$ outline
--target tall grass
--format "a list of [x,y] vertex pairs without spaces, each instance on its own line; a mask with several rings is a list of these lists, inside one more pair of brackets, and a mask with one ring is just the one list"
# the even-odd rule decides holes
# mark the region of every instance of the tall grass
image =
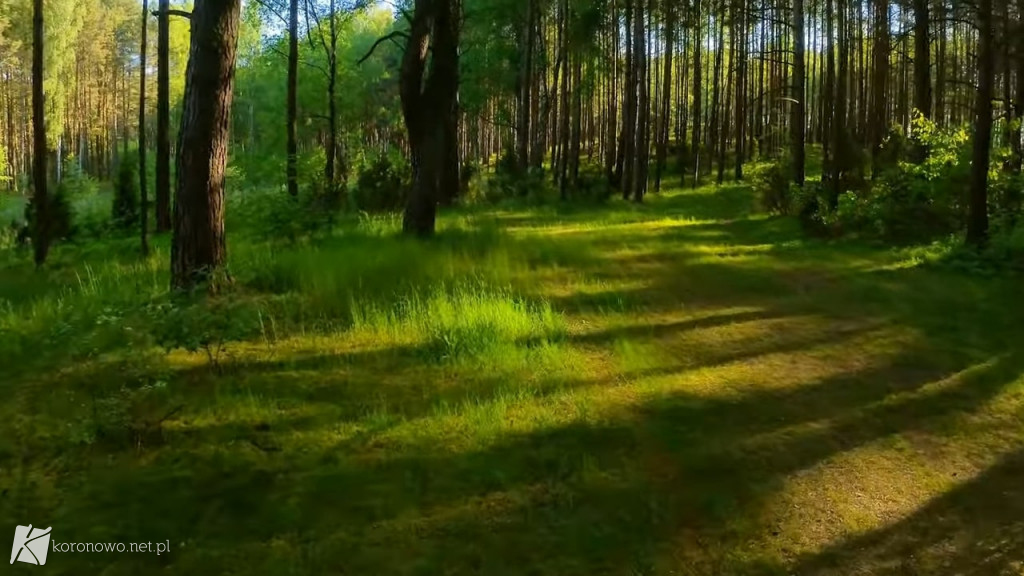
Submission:
[[414,293],[389,305],[352,301],[353,330],[380,336],[391,341],[416,343],[424,354],[436,360],[452,360],[506,355],[520,347],[546,346],[563,340],[567,330],[564,320],[546,303],[529,303],[506,291],[495,291],[463,284],[450,290],[436,289],[424,295]]

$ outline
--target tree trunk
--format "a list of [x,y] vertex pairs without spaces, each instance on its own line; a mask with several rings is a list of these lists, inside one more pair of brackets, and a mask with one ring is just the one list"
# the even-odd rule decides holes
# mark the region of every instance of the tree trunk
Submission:
[[889,72],[890,45],[889,38],[889,4],[887,0],[874,0],[875,14],[873,48],[873,66],[871,116],[868,127],[869,141],[872,159],[872,178],[875,178],[880,170],[880,156],[881,148],[887,129],[887,88]]
[[148,237],[148,184],[146,154],[147,149],[146,134],[146,97],[148,30],[148,0],[143,0],[141,28],[140,67],[139,118],[138,136],[139,158],[140,220],[140,243],[142,255],[147,256],[149,252]]
[[[169,0],[160,0],[158,13],[157,98],[157,147],[156,170],[156,232],[165,232],[171,230],[171,193],[170,160],[171,153],[170,134],[169,71]],[[143,219],[146,213],[143,209]]]
[[[1018,22],[1017,38],[1015,44],[1017,50],[1015,94],[1014,99],[1015,115],[1018,120],[1024,121],[1024,28],[1024,0],[1017,0]],[[1024,148],[1021,141],[1022,131],[1021,122],[1018,122],[1012,138],[1012,169],[1014,173],[1020,173],[1024,162]],[[1016,189],[1014,196],[1019,199],[1022,192]]]
[[526,14],[521,38],[522,50],[518,83],[518,91],[519,101],[518,105],[517,142],[517,157],[520,170],[525,171],[529,166],[530,121],[531,79],[532,74],[534,41],[533,26],[536,0],[526,0]]
[[[403,223],[404,233],[425,237],[434,234],[439,190],[444,175],[446,150],[453,137],[452,131],[445,126],[458,111],[457,103],[459,75],[459,61],[458,50],[461,15],[461,0],[416,0],[400,76],[400,91],[403,113],[409,137],[413,174],[413,184],[407,200]],[[433,52],[429,77],[423,82],[432,33],[433,31]]]
[[666,163],[669,133],[672,93],[672,86],[673,60],[675,49],[675,23],[676,17],[674,3],[668,0],[664,3],[665,17],[665,48],[663,53],[664,63],[661,100],[658,116],[659,121],[657,130],[656,145],[655,192],[660,192],[663,171]]
[[649,134],[648,125],[649,99],[649,80],[647,76],[647,50],[645,40],[645,12],[643,0],[639,0],[634,18],[634,40],[633,63],[635,87],[630,89],[635,91],[635,127],[633,131],[634,141],[632,196],[633,202],[641,202],[646,190]]
[[703,26],[703,21],[701,17],[701,0],[694,0],[694,14],[695,22],[693,46],[694,50],[693,93],[692,138],[691,152],[693,156],[692,168],[693,172],[693,188],[697,187],[700,175],[701,143],[701,119],[703,95],[702,72],[702,39],[701,34]]
[[293,197],[298,196],[297,167],[297,137],[296,133],[297,111],[298,44],[298,0],[291,0],[289,10],[289,42],[287,88],[287,160],[286,173],[288,193]]
[[622,164],[620,188],[623,199],[630,199],[635,163],[636,142],[635,135],[637,116],[637,72],[636,68],[637,32],[634,22],[640,18],[634,9],[636,0],[626,0],[625,6],[626,56],[626,79],[624,93],[623,125],[621,133],[620,160]]
[[737,55],[738,65],[736,83],[735,121],[736,127],[735,156],[735,167],[734,176],[737,181],[743,180],[744,151],[746,136],[746,110],[747,70],[747,49],[749,45],[748,32],[748,7],[745,0],[738,0],[740,24],[738,47],[739,51]]
[[987,186],[992,128],[992,108],[994,59],[992,5],[992,0],[979,0],[977,9],[978,33],[978,81],[975,102],[975,132],[974,136],[971,169],[967,242],[976,247],[983,247],[988,240]]
[[33,179],[34,187],[32,200],[35,207],[35,224],[32,237],[34,250],[34,261],[37,266],[42,266],[46,260],[49,248],[49,201],[47,191],[47,136],[46,132],[43,83],[44,65],[44,15],[43,0],[33,0],[33,51],[32,84],[33,134],[34,145],[33,162]]
[[[932,102],[930,62],[929,15],[929,0],[914,0],[914,87],[915,109],[926,119],[932,119]],[[923,162],[927,155],[927,148],[923,144],[915,147],[914,153],[916,162]]]
[[803,186],[805,174],[805,74],[804,59],[805,55],[804,38],[804,5],[803,0],[794,0],[793,9],[794,55],[792,89],[791,146],[792,144],[793,181],[799,186]]
[[188,290],[206,282],[211,291],[217,291],[221,270],[226,261],[226,241],[224,231],[224,187],[229,139],[229,133],[241,0],[199,0],[193,12],[190,56],[187,69],[184,107],[178,141],[177,160],[178,181],[175,200],[171,257],[171,284],[174,289]]
[[328,130],[325,154],[326,158],[324,174],[328,197],[333,198],[338,194],[336,171],[337,149],[337,105],[336,98],[337,76],[337,44],[338,34],[335,15],[336,6],[335,0],[331,0],[330,4],[329,25],[330,43],[328,57]]

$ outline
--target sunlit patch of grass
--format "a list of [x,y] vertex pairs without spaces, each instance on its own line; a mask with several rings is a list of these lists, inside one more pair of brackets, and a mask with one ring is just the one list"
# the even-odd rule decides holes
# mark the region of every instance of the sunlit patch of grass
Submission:
[[461,358],[499,355],[517,347],[538,347],[556,343],[564,339],[566,332],[565,321],[546,303],[530,303],[510,294],[460,284],[450,290],[441,289],[422,295],[414,293],[388,306],[353,302],[353,330],[369,332],[396,341],[411,341],[422,345],[424,354],[437,360],[456,360]]

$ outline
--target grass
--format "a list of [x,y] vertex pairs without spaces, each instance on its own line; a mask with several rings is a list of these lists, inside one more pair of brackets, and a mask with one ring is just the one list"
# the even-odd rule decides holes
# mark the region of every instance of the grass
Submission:
[[157,238],[151,258],[137,259],[134,240],[116,238],[56,248],[52,266],[35,272],[24,255],[7,252],[0,263],[0,518],[3,524],[52,526],[56,542],[171,541],[168,554],[51,553],[46,569],[56,573],[279,574],[1020,574],[1024,567],[1024,314],[1019,304],[1019,277],[978,277],[928,265],[928,247],[890,249],[861,243],[804,241],[793,222],[760,215],[747,187],[728,185],[663,193],[641,206],[617,202],[603,208],[469,209],[443,214],[438,237],[425,243],[398,237],[394,218],[352,220],[317,240],[267,241],[249,227],[229,232],[234,292],[214,302],[179,302],[167,296],[167,238]]

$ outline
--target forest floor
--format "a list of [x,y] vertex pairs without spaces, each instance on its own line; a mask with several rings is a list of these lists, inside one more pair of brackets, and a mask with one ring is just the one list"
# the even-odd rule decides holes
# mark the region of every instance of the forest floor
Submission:
[[[758,214],[748,187],[722,186],[652,195],[643,207],[617,202],[600,209],[457,210],[442,216],[438,238],[425,243],[399,238],[396,219],[363,219],[315,241],[266,242],[234,222],[228,239],[236,290],[208,313],[166,311],[167,239],[157,239],[154,255],[139,263],[132,238],[59,247],[47,272],[34,272],[24,255],[0,254],[0,525],[52,526],[54,542],[170,542],[168,553],[50,553],[48,573],[163,574],[1023,574],[1024,566],[1024,319],[1019,278],[979,277],[928,264],[925,248],[881,248],[861,242],[804,240],[794,222]],[[212,357],[179,349],[167,353],[153,341],[210,342]]]

